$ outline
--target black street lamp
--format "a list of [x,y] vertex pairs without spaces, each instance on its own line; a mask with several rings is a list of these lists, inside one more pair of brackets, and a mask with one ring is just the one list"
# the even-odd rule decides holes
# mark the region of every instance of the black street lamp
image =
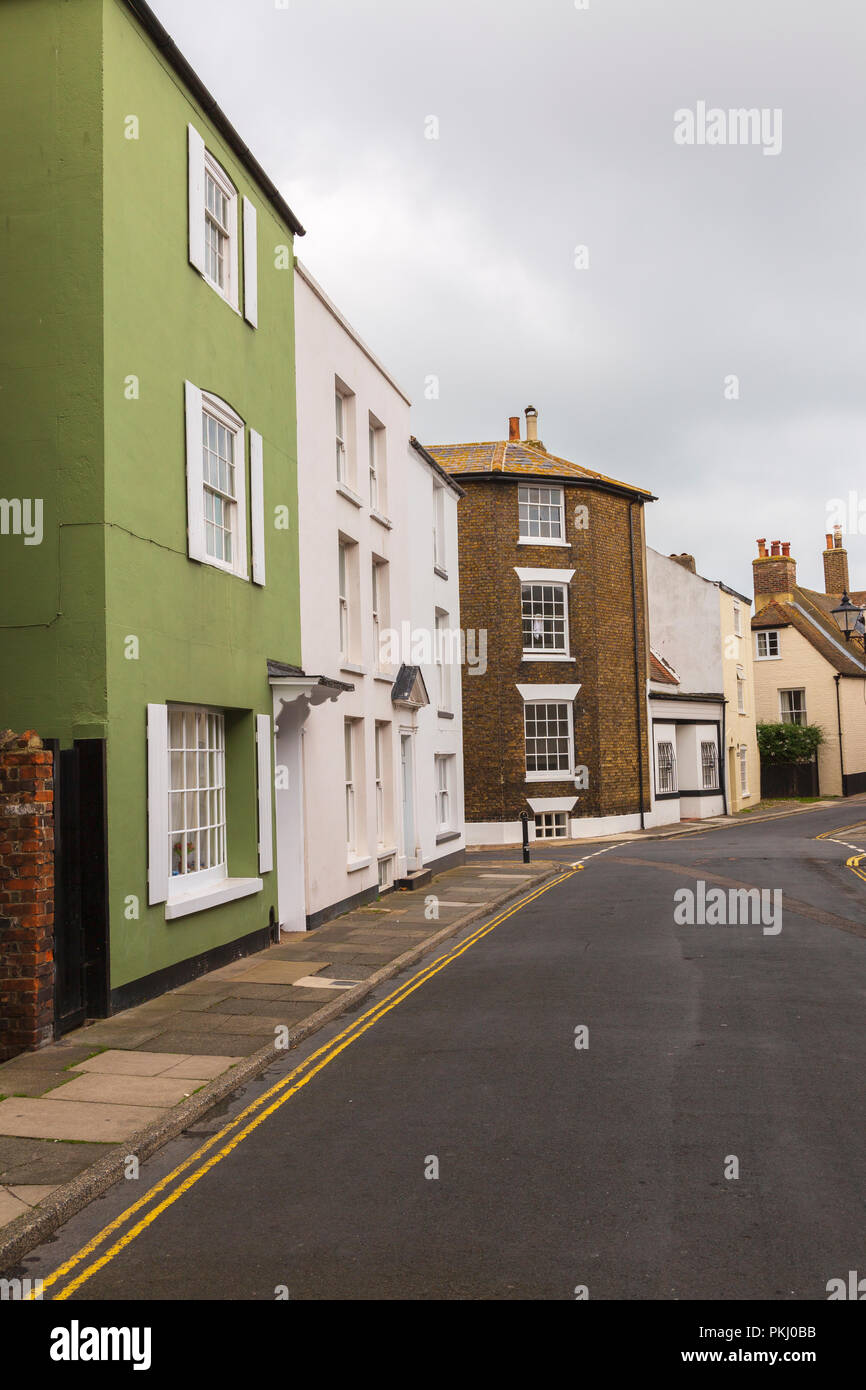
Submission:
[[863,610],[851,601],[846,590],[840,605],[832,610],[832,615],[844,636],[847,643],[853,637],[866,645],[866,624],[864,620]]

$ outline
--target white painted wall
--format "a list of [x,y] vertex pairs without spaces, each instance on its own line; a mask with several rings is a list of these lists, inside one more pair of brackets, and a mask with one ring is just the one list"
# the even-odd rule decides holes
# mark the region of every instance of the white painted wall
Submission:
[[690,572],[681,565],[647,546],[646,554],[651,646],[676,669],[684,692],[721,692],[723,688],[722,645],[720,629],[719,592],[716,584]]
[[[374,558],[387,564],[387,596],[380,628],[432,624],[436,603],[460,616],[456,564],[456,494],[448,488],[446,509],[455,565],[446,582],[433,575],[433,472],[408,443],[411,431],[408,399],[302,267],[295,272],[302,665],[307,674],[321,674],[354,684],[354,690],[309,711],[303,729],[306,915],[312,916],[376,887],[380,860],[391,860],[395,874],[404,873],[413,848],[402,844],[399,737],[401,726],[414,731],[416,819],[419,852],[424,861],[463,847],[462,746],[458,671],[453,682],[456,698],[453,721],[438,721],[434,707],[413,712],[393,706],[391,692],[398,665],[380,672],[372,619],[372,564]],[[434,825],[433,756],[439,750],[455,753],[454,805],[460,837],[437,848]],[[353,542],[354,600],[352,616],[355,645],[347,662],[340,659],[338,544],[340,535]],[[346,845],[344,719],[355,718],[356,854],[349,855]],[[343,422],[349,448],[349,488],[337,485],[334,390],[337,379],[353,393]],[[368,421],[371,413],[385,430],[378,512],[371,508],[368,465]],[[374,738],[377,720],[383,726],[385,827],[381,844],[377,835]],[[423,672],[432,696],[435,686],[433,667]]]

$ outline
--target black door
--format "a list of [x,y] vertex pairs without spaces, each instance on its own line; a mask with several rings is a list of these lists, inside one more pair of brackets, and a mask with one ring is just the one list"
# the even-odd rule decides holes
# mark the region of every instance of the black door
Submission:
[[105,750],[105,740],[76,740],[72,748],[62,749],[54,741],[55,829],[55,920],[54,943],[55,969],[55,1032],[58,1036],[82,1024],[89,1017],[106,1016],[109,999]]

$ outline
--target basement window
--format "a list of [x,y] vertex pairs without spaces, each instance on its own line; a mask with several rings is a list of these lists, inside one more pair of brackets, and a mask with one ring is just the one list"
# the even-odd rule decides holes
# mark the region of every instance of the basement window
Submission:
[[535,839],[544,839],[567,838],[567,812],[545,812],[535,814]]

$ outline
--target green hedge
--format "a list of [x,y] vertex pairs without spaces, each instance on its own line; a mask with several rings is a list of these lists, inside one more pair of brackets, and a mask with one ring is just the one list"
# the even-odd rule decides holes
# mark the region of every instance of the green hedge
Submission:
[[762,761],[773,764],[803,763],[811,761],[815,755],[818,747],[824,740],[824,732],[820,726],[779,722],[775,723],[757,723],[757,742]]

